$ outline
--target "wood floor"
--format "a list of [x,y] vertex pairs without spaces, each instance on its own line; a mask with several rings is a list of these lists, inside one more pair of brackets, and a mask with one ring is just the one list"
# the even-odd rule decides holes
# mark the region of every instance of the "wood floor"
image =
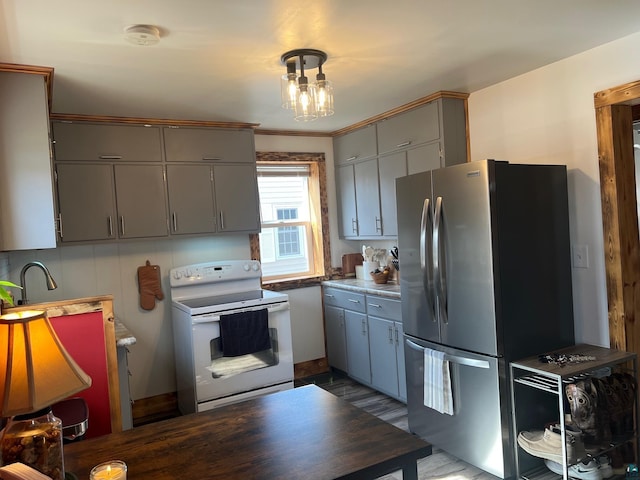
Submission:
[[[328,373],[296,381],[296,386],[299,386],[312,383],[348,401],[354,405],[408,432],[408,422],[406,405],[396,400],[356,382],[339,373]],[[418,462],[418,472],[419,480],[494,480],[498,478],[464,462],[434,447],[432,455],[423,459]],[[399,471],[384,477],[379,480],[401,480],[403,472]]]

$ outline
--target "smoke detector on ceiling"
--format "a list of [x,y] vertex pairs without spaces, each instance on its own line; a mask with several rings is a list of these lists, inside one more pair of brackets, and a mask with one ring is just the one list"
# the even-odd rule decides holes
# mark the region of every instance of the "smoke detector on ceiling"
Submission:
[[125,28],[124,33],[127,41],[133,44],[143,46],[151,46],[160,42],[160,31],[158,27],[151,25],[143,25],[139,24],[137,25],[133,25]]

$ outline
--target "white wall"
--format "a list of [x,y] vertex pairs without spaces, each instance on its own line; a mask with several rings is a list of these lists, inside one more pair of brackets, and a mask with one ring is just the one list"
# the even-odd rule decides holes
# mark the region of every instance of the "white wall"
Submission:
[[[539,69],[471,94],[469,101],[469,120],[472,160],[492,158],[524,163],[537,163],[566,164],[568,168],[571,243],[588,247],[588,268],[573,268],[574,304],[576,341],[609,346],[604,256],[595,116],[593,97],[595,92],[640,79],[639,33]],[[523,252],[522,267],[526,269],[526,252]]]

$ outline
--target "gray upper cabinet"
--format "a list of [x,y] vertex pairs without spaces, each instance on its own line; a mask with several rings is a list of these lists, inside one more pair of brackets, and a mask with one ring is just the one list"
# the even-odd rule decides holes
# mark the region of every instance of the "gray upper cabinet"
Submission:
[[230,129],[202,128],[192,127],[164,127],[163,132],[166,157],[167,162],[200,162],[205,161],[241,163],[255,163],[254,132],[249,129],[242,129],[238,130]]
[[213,177],[213,169],[212,165],[168,164],[167,169],[167,179],[170,219],[170,229],[172,234],[187,234],[212,233],[216,231],[216,214],[214,202]]
[[162,147],[160,127],[154,126],[75,123],[56,121],[52,123],[53,135],[55,143],[55,157],[57,161],[117,161],[162,162]]
[[378,124],[377,138],[378,142],[378,153],[382,154],[403,148],[407,148],[434,140],[438,139],[440,135],[439,108],[440,100],[439,99],[395,116],[383,121]]
[[356,199],[354,170],[352,165],[344,165],[336,167],[336,182],[339,210],[339,235],[346,238],[358,236],[358,220],[356,206]]
[[260,232],[260,225],[259,202],[255,164],[245,165],[214,165],[214,180],[215,202],[217,213],[217,229],[219,233],[233,232],[256,233]]
[[[462,163],[467,161],[466,107],[464,98],[440,97],[432,101],[369,126],[338,137],[334,138],[334,156],[336,164],[336,185],[340,218],[340,238],[358,238],[397,237],[397,218],[395,194],[395,179],[399,177]],[[377,142],[377,148],[370,147],[374,135]]]
[[356,198],[356,204],[359,236],[364,237],[374,237],[381,236],[383,227],[380,211],[380,203],[378,177],[378,160],[375,158],[358,163],[354,165],[354,171]]
[[335,164],[342,164],[362,160],[373,157],[377,154],[376,133],[376,125],[373,124],[335,138],[334,139],[334,160]]
[[118,230],[119,238],[135,238],[168,236],[166,203],[166,190],[164,180],[164,173],[162,165],[125,165],[119,164],[114,166],[114,172],[118,218]]
[[60,214],[60,239],[63,243],[68,242],[99,240],[107,240],[116,238],[115,224],[116,220],[116,208],[112,164],[93,164],[89,163],[77,164],[57,163],[56,172],[58,196],[58,206]]
[[0,251],[54,248],[56,244],[54,200],[50,148],[47,94],[45,76],[39,73],[29,73],[0,71],[0,203],[2,210],[0,217]]

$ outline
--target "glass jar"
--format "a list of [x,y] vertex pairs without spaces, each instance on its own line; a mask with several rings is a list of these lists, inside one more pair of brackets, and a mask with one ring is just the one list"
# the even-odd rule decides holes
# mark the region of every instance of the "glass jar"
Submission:
[[4,431],[1,442],[2,462],[5,465],[16,462],[21,462],[56,480],[64,480],[62,421],[52,414],[51,406],[33,413],[16,416],[10,419]]

